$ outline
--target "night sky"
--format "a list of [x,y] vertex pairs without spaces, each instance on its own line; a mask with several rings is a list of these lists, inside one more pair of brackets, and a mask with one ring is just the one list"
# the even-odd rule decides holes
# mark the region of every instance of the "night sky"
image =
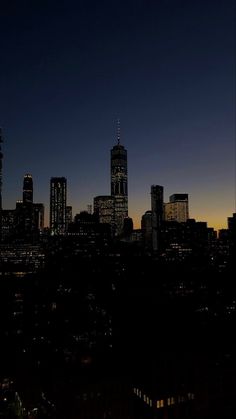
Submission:
[[217,228],[226,226],[226,219],[234,211],[235,183],[235,0],[75,0],[14,0],[0,0],[0,47],[1,55],[0,78],[0,124],[4,129],[3,208],[14,208],[16,200],[22,198],[23,175],[32,172],[34,183],[34,201],[44,203],[48,212],[49,202],[49,184],[51,176],[66,176],[68,184],[68,204],[73,205],[73,214],[88,208],[86,204],[92,204],[94,196],[110,194],[110,151],[116,140],[116,118],[121,120],[121,142],[128,150],[129,214],[139,228],[141,215],[150,208],[150,184],[164,185],[165,201],[174,193],[189,193],[190,216]]

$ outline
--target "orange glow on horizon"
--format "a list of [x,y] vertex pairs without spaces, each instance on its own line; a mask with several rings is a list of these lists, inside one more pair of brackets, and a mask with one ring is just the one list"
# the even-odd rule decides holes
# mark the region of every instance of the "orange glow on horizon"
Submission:
[[[206,219],[202,219],[202,217],[192,217],[190,218],[195,218],[197,222],[204,221],[202,222],[207,222],[207,226],[210,228],[213,228],[217,231],[221,229],[227,229],[227,220],[226,218],[225,223],[222,223],[222,220],[213,219],[212,217],[212,221],[209,216],[209,221]],[[134,229],[140,229],[141,227],[141,218],[140,216],[140,220],[138,216],[131,217],[133,216],[131,215],[129,216],[133,219],[133,223]],[[230,214],[229,216],[231,216]]]

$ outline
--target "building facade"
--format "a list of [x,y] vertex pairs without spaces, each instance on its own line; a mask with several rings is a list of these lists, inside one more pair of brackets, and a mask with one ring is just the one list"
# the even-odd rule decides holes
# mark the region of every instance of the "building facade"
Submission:
[[118,236],[122,234],[123,230],[124,223],[124,219],[128,216],[128,184],[127,161],[127,151],[124,146],[120,144],[120,139],[118,134],[118,140],[116,145],[112,148],[111,153],[111,195],[114,199],[114,215],[115,235]]
[[66,228],[66,212],[67,190],[67,181],[65,177],[52,177],[50,181],[50,230],[52,235],[58,235],[65,234]]
[[115,204],[115,200],[113,196],[105,195],[101,196],[96,196],[94,199],[94,213],[99,223],[105,223],[111,225],[111,229],[113,230],[114,226],[114,216]]
[[185,222],[189,219],[189,207],[188,194],[174,194],[169,197],[169,202],[164,204],[164,217],[166,221],[170,221]]
[[34,203],[33,206],[33,217],[34,229],[41,234],[43,233],[44,227],[44,205],[41,203]]

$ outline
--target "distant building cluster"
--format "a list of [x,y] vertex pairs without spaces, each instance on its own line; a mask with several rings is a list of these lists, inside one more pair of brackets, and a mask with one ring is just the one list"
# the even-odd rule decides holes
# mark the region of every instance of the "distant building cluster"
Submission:
[[[212,228],[208,228],[206,222],[197,222],[189,217],[189,197],[187,193],[174,193],[169,198],[169,202],[164,202],[164,187],[156,184],[151,186],[151,209],[146,211],[141,220],[141,229],[133,230],[133,220],[128,216],[128,185],[127,152],[124,146],[120,144],[120,134],[118,130],[117,143],[112,147],[110,155],[110,195],[100,195],[93,198],[93,208],[89,206],[88,211],[83,211],[73,217],[72,208],[67,202],[67,179],[63,177],[51,177],[50,182],[50,203],[49,228],[44,226],[44,203],[34,203],[33,179],[31,173],[26,173],[23,180],[22,200],[16,202],[16,208],[7,210],[2,208],[2,168],[3,154],[0,149],[0,222],[1,242],[7,244],[30,244],[34,245],[53,236],[59,237],[68,236],[83,238],[91,241],[98,237],[102,240],[119,240],[131,243],[138,243],[148,252],[161,255],[167,260],[182,259],[186,257],[198,248],[218,248],[218,253],[228,254],[228,249],[235,237],[235,220],[236,214],[228,218],[228,230],[220,230],[218,242],[216,233]],[[0,130],[0,147],[2,143],[2,134]],[[213,260],[216,252],[212,250]]]

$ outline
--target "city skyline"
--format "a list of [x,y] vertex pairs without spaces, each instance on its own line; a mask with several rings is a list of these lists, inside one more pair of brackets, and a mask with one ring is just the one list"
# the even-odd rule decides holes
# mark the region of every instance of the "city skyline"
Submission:
[[27,173],[31,173],[34,181],[35,201],[44,203],[49,214],[49,181],[52,176],[66,176],[68,183],[68,202],[73,208],[73,214],[86,209],[96,195],[110,194],[109,151],[116,142],[115,123],[118,116],[121,120],[121,143],[128,151],[129,203],[129,216],[133,218],[135,227],[140,227],[141,216],[150,208],[150,185],[155,184],[163,185],[165,203],[173,193],[189,193],[190,217],[216,228],[226,227],[227,219],[235,210],[235,44],[234,1],[213,3],[209,0],[195,4],[171,0],[151,3],[129,1],[95,3],[52,1],[49,6],[41,2],[5,5],[1,13],[1,43],[3,60],[0,76],[2,99],[0,106],[0,122],[5,140],[3,146],[3,209],[15,208],[15,201],[21,197],[22,178]]
[[[46,209],[45,218],[45,227],[50,227],[50,205],[51,185],[52,179],[57,178],[65,179],[66,183],[69,179],[65,176],[51,176],[48,182],[49,195],[48,200],[42,202]],[[72,206],[73,217],[80,212],[84,211],[88,211],[88,206],[92,205],[93,199],[98,195],[95,195],[82,207],[77,210]],[[208,227],[212,227],[216,230],[223,228],[227,228],[227,218],[232,214],[227,214],[225,222],[221,224],[217,225],[212,224],[211,226],[208,221],[209,220],[203,219],[196,219],[196,221],[203,221],[208,223]],[[168,202],[168,199],[175,195],[179,195],[179,193],[174,192],[167,197],[165,190],[165,185],[162,185],[163,189],[163,198],[164,196],[163,202],[166,203]],[[133,218],[129,211],[129,216],[133,219],[135,228],[141,228],[141,218],[137,219]],[[25,184],[25,179],[29,177],[34,180],[34,178],[31,173],[26,173],[23,177],[23,181]],[[151,205],[151,197],[150,195],[150,200],[149,207],[147,207],[141,215],[142,218],[146,211],[150,211]],[[197,218],[191,215],[191,201],[190,203],[190,214],[189,218]],[[148,193],[151,195],[151,192],[150,191],[153,185],[149,185],[149,189]],[[19,202],[23,199],[21,198],[15,200],[15,204],[17,201]],[[4,208],[4,204],[2,209],[13,209],[16,207],[8,208]],[[71,205],[73,198],[67,202]],[[113,147],[110,151],[112,151],[116,145],[115,143]],[[185,195],[185,193],[181,192],[180,195]],[[67,189],[67,194],[71,195]],[[101,195],[103,196],[106,194],[104,193]],[[24,187],[23,189],[23,195],[24,193]],[[111,176],[111,172],[109,175]],[[35,188],[34,191],[35,194]],[[22,195],[22,189],[21,192]],[[122,143],[121,146],[122,148]],[[36,195],[37,197],[37,192]]]

